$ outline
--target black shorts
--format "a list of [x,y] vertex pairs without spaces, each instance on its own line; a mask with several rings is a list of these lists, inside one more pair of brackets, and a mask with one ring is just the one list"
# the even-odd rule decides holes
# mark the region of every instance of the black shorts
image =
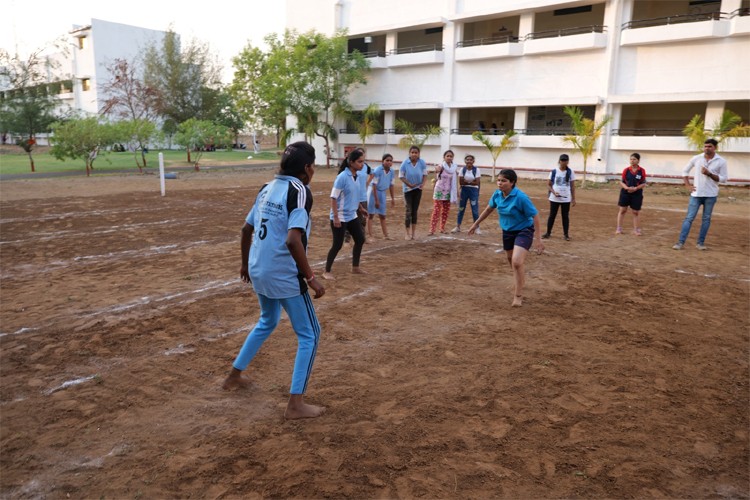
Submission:
[[623,207],[629,207],[633,210],[640,211],[643,203],[643,194],[641,190],[634,193],[629,193],[625,190],[621,190],[619,199],[618,206]]
[[533,225],[518,231],[502,231],[502,235],[503,247],[506,252],[509,252],[513,250],[514,246],[519,246],[529,251],[532,246],[535,230]]

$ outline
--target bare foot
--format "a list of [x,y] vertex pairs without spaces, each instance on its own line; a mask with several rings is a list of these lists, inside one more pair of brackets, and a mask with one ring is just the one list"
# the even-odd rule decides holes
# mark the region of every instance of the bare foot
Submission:
[[287,419],[294,419],[313,418],[318,417],[324,413],[326,409],[325,407],[312,405],[303,402],[303,395],[293,395],[290,395],[290,397],[288,405],[283,416]]
[[352,273],[355,274],[367,274],[367,272],[363,270],[358,266],[353,266],[352,269]]
[[414,238],[411,235],[407,234],[406,233],[405,240],[410,240]]
[[335,276],[331,274],[333,273],[328,272],[324,272],[322,276],[323,278],[324,279],[334,281],[336,280]]
[[243,375],[241,371],[233,368],[231,373],[225,380],[222,385],[222,389],[230,391],[249,388],[253,385],[252,381],[244,375]]
[[394,240],[394,238],[389,236],[390,235],[385,235],[384,238],[385,240],[392,241]]
[[512,303],[512,307],[521,307],[522,305],[522,300],[524,298],[520,295],[515,295]]

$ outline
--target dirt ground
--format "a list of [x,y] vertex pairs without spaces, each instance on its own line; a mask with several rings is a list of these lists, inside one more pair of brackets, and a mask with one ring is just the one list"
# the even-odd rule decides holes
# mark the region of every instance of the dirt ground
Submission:
[[[3,182],[0,192],[0,448],[0,497],[5,498],[579,498],[749,498],[750,201],[747,188],[723,188],[704,253],[695,249],[698,221],[684,250],[672,250],[688,201],[680,187],[652,185],[646,193],[642,237],[615,234],[616,186],[580,190],[572,213],[571,242],[562,241],[560,220],[544,254],[528,258],[525,306],[512,309],[511,273],[501,249],[496,217],[484,224],[484,235],[425,237],[431,202],[423,199],[417,241],[402,240],[403,201],[388,213],[394,242],[379,238],[366,244],[361,263],[369,275],[350,275],[350,251],[345,247],[332,270],[339,277],[315,303],[323,331],[307,400],[328,407],[322,418],[304,421],[283,421],[296,340],[285,318],[247,371],[257,385],[249,391],[224,392],[219,387],[259,310],[253,290],[239,280],[239,230],[261,184],[273,175],[268,169],[255,172],[209,172],[183,175],[169,182],[163,199],[155,176],[124,176]],[[309,257],[320,274],[331,239],[326,208],[334,171],[319,168],[311,188],[315,197]],[[547,219],[543,182],[520,181]],[[495,187],[485,179],[480,201],[484,205]]]

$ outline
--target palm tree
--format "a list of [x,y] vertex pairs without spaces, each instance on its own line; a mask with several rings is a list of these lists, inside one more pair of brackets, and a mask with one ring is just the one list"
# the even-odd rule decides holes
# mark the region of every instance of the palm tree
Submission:
[[750,137],[750,125],[742,123],[742,118],[731,110],[725,109],[721,116],[714,122],[711,130],[705,130],[705,125],[704,120],[701,115],[697,114],[687,123],[683,131],[689,144],[698,151],[702,150],[705,140],[712,137],[720,144],[727,140],[742,137]]
[[496,145],[489,136],[484,135],[481,131],[476,131],[472,134],[472,138],[485,146],[488,150],[493,158],[492,179],[494,182],[495,178],[496,162],[501,152],[509,150],[517,146],[517,142],[513,138],[517,133],[511,129],[506,132],[500,139],[500,143]]
[[438,137],[445,131],[440,127],[436,125],[426,125],[417,131],[415,124],[403,119],[397,119],[395,125],[397,130],[404,135],[399,141],[398,146],[403,149],[407,149],[414,145],[421,149],[427,140],[432,137]]
[[593,154],[594,148],[598,140],[602,136],[605,127],[611,120],[611,116],[606,115],[598,122],[584,117],[583,112],[578,106],[565,106],[563,110],[566,115],[571,119],[571,125],[573,133],[564,137],[562,142],[571,144],[575,150],[581,153],[583,160],[583,172],[582,187],[585,187],[587,168],[587,162],[589,157]]
[[358,134],[362,142],[362,148],[364,149],[367,138],[381,131],[382,130],[382,126],[378,120],[380,116],[380,111],[378,105],[374,103],[371,103],[363,110],[360,122],[356,124]]

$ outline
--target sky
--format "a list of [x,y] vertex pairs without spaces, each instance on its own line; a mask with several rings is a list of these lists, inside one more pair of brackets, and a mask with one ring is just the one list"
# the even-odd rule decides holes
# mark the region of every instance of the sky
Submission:
[[[70,31],[74,25],[88,25],[92,18],[153,29],[166,30],[169,26],[185,40],[196,39],[208,43],[214,53],[218,56],[223,67],[223,80],[228,84],[232,77],[231,58],[240,52],[249,41],[254,46],[263,46],[263,39],[267,33],[281,33],[284,29],[286,5],[285,0],[226,0],[217,2],[190,0],[171,2],[160,0],[76,0],[69,2],[57,0],[3,0],[2,14],[0,18],[0,47],[12,53],[26,54],[47,44]],[[222,6],[215,10],[211,6]]]

